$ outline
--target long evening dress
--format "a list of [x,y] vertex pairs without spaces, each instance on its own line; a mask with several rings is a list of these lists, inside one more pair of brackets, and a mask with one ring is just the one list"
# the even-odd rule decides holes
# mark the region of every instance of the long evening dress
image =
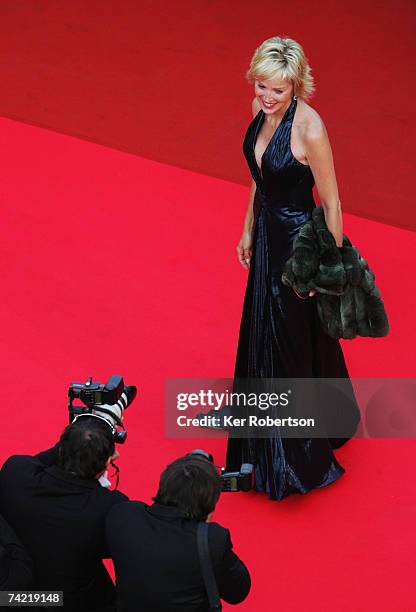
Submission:
[[[340,343],[324,333],[321,327],[314,297],[305,300],[298,297],[293,290],[282,283],[281,277],[285,263],[292,253],[293,242],[301,226],[310,219],[315,205],[312,191],[314,178],[310,167],[298,161],[291,152],[291,131],[297,105],[295,95],[265,150],[259,169],[254,152],[257,136],[265,119],[264,111],[259,111],[249,126],[244,140],[243,151],[257,188],[253,203],[254,221],[252,255],[242,314],[234,378],[347,378],[348,373]],[[305,439],[283,438],[277,434],[264,439],[229,438],[227,449],[227,469],[237,470],[243,462],[254,463],[256,489],[267,492],[271,499],[279,500],[294,492],[305,493],[314,488],[329,485],[345,472],[334,456],[330,440],[323,438]]]

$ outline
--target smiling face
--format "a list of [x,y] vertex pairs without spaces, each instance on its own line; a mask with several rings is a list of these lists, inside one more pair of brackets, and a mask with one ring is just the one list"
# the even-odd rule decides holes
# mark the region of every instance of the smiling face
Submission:
[[272,79],[256,79],[254,81],[254,91],[261,108],[265,114],[271,115],[287,107],[291,100],[293,95],[293,86],[292,82],[288,80]]

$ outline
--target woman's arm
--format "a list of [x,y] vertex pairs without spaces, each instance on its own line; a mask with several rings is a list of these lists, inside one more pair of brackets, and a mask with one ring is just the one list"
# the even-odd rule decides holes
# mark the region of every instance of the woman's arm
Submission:
[[[249,196],[248,205],[245,217],[243,231],[241,238],[237,246],[237,252],[238,260],[245,269],[248,269],[250,265],[252,241],[253,222],[254,218],[253,207],[254,197],[256,190],[256,184],[254,180],[252,180]],[[260,108],[257,98],[254,98],[252,102],[252,112],[253,118],[256,116],[260,109]]]
[[332,152],[326,128],[321,120],[315,120],[309,124],[305,131],[305,151],[307,160],[313,174],[320,199],[324,212],[327,227],[334,237],[338,247],[342,246],[343,229],[342,218],[341,205],[339,197],[335,172]]
[[252,235],[254,217],[253,210],[253,205],[254,197],[256,190],[256,184],[254,180],[251,183],[250,191],[249,194],[248,205],[245,217],[243,229],[243,233]]
[[253,202],[256,189],[256,183],[252,181],[249,197],[248,205],[245,217],[242,235],[237,246],[237,252],[238,260],[245,269],[248,269],[250,265],[252,242],[253,220],[254,217],[253,212]]

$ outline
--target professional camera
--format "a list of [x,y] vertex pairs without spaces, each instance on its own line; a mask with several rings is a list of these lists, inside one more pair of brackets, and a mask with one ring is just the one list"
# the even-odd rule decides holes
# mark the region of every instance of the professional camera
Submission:
[[[97,381],[93,383],[92,376],[84,383],[75,382],[70,384],[68,391],[68,400],[69,422],[72,423],[81,417],[86,416],[94,417],[106,422],[110,426],[115,442],[120,443],[124,443],[127,436],[127,432],[123,426],[122,419],[124,411],[132,402],[136,396],[138,389],[134,386],[126,386],[122,377],[118,375],[112,375],[105,384],[101,384]],[[74,405],[75,398],[84,404],[82,405]]]
[[[227,492],[250,491],[253,487],[253,465],[248,463],[243,463],[241,466],[240,471],[230,472],[226,472],[225,468],[221,467],[221,472],[220,477],[222,485],[222,491]],[[188,454],[191,455],[200,456],[214,464],[213,455],[201,449],[195,449]]]

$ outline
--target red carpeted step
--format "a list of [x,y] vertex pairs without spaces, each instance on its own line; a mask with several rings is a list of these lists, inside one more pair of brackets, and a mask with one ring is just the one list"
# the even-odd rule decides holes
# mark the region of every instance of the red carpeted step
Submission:
[[[164,438],[164,382],[167,377],[225,377],[232,376],[246,275],[237,262],[235,252],[246,206],[247,190],[238,185],[155,162],[69,137],[4,119],[0,123],[1,145],[2,265],[1,334],[3,418],[1,433],[1,461],[12,453],[33,453],[54,443],[66,423],[66,395],[69,382],[93,375],[102,379],[117,371],[139,387],[138,399],[126,415],[129,439],[121,451],[121,489],[133,497],[149,501],[156,490],[159,473],[169,461],[195,447],[208,447],[219,463],[224,460],[225,440],[173,440]],[[396,610],[407,610],[413,600],[413,585],[410,575],[414,553],[414,440],[354,440],[337,453],[348,474],[330,488],[274,504],[258,493],[222,496],[215,519],[231,528],[234,544],[253,574],[253,593],[239,609],[258,612],[282,609],[303,612],[305,605],[312,611],[391,610],[391,596]],[[411,276],[416,234],[345,214],[344,229],[373,267],[390,317],[392,333],[384,339],[359,339],[343,343],[352,376],[412,376],[415,336],[408,280]]]
[[325,121],[333,145],[341,200],[347,211],[409,229],[416,229],[416,210],[414,206],[413,155],[410,144],[415,138],[413,112],[414,84],[410,76],[415,47],[415,3],[409,0],[350,0],[346,3],[321,0],[318,4],[301,0],[280,3],[273,0],[263,0],[259,11],[249,0],[210,1],[203,0],[151,1],[75,0],[68,2],[2,0],[0,4],[0,80],[2,87],[0,114],[148,157],[162,162],[245,184],[249,177],[241,152],[243,135],[250,118],[252,92],[244,78],[253,50],[266,38],[275,35],[288,36],[300,41],[310,60],[318,89],[311,103]]

